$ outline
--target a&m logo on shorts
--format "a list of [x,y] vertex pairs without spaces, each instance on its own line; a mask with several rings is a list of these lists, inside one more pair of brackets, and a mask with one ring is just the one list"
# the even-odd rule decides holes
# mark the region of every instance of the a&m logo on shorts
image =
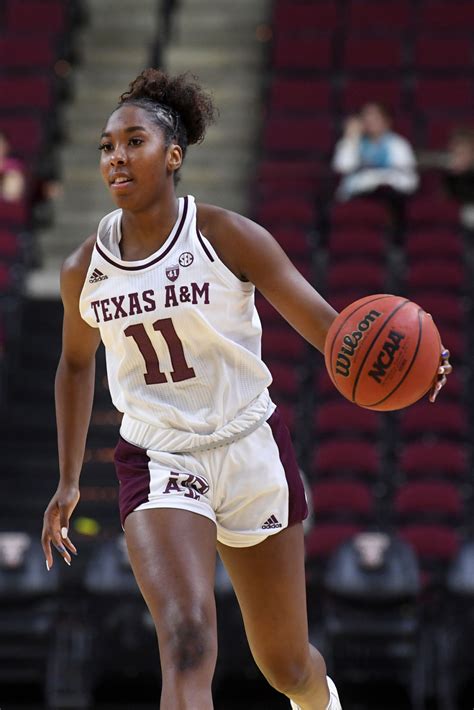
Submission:
[[209,485],[206,479],[201,476],[185,472],[178,472],[170,471],[170,476],[163,493],[166,494],[177,493],[184,494],[184,497],[190,498],[195,500],[199,500],[201,496],[205,494],[209,491]]
[[180,271],[179,266],[177,265],[173,265],[171,266],[166,268],[166,275],[169,280],[173,282],[178,278]]
[[194,259],[194,257],[192,253],[188,252],[183,252],[179,257],[178,261],[180,266],[185,267],[189,266],[193,263]]

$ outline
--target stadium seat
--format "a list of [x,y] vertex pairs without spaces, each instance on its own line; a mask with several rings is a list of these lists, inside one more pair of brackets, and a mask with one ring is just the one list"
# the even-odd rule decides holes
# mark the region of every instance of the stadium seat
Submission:
[[446,34],[454,30],[457,34],[463,32],[470,36],[470,29],[474,22],[474,5],[468,0],[457,0],[455,3],[450,0],[425,0],[421,3],[419,25],[425,32],[432,30],[440,30]]
[[415,66],[418,71],[435,69],[443,71],[450,70],[458,70],[470,71],[473,61],[473,49],[471,39],[460,37],[435,37],[419,36],[415,42]]
[[18,257],[21,249],[21,244],[20,239],[15,232],[2,228],[0,228],[0,258],[4,261],[10,261],[13,259]]
[[303,117],[277,117],[271,116],[264,127],[264,147],[269,153],[290,155],[293,160],[300,153],[307,159],[309,153],[327,153],[332,150],[334,139],[334,124],[330,117],[307,118]]
[[338,230],[332,229],[329,238],[328,249],[331,256],[336,257],[358,256],[360,257],[365,256],[379,260],[385,258],[386,247],[384,234],[379,230],[362,229],[362,228],[351,229],[347,228]]
[[297,369],[293,363],[285,363],[277,361],[272,361],[267,359],[266,363],[270,370],[273,378],[273,382],[271,386],[272,391],[276,392],[278,397],[281,396],[292,398],[296,396],[299,383],[298,373]]
[[439,257],[458,258],[462,259],[464,255],[464,248],[462,240],[457,230],[429,229],[410,232],[406,235],[406,252],[411,262],[418,258],[422,260]]
[[451,326],[444,324],[438,323],[440,330],[443,343],[448,343],[451,356],[451,361],[456,365],[469,357],[468,344],[468,338],[464,328],[457,326]]
[[459,535],[452,527],[438,524],[412,524],[414,525],[399,526],[398,531],[399,536],[413,547],[421,561],[439,561],[444,563],[454,558],[459,548]]
[[281,325],[269,327],[268,326],[263,330],[262,345],[263,359],[275,359],[297,361],[301,359],[305,352],[307,344],[290,326],[283,322]]
[[474,90],[471,79],[455,78],[449,79],[420,78],[416,81],[414,93],[415,106],[424,111],[429,111],[436,110],[440,112],[449,113],[463,111],[467,112],[471,111],[474,106]]
[[24,115],[9,116],[0,114],[0,131],[4,132],[7,137],[13,152],[31,160],[40,152],[44,138],[44,128],[41,120],[33,116],[29,117]]
[[403,484],[395,495],[393,505],[395,513],[399,520],[409,520],[419,522],[430,520],[435,520],[439,522],[460,522],[463,511],[463,503],[459,492],[455,485],[445,482],[435,481],[437,482],[415,482]]
[[393,111],[397,111],[401,105],[402,89],[401,82],[396,80],[354,79],[346,82],[343,88],[341,97],[342,109],[347,112],[360,109],[363,104],[373,101],[378,101],[386,105]]
[[378,201],[364,198],[358,198],[348,202],[340,203],[335,203],[332,207],[330,216],[332,227],[337,229],[358,227],[363,229],[370,228],[382,230],[387,224],[388,220],[388,215],[386,207]]
[[259,222],[264,226],[287,224],[293,226],[308,227],[313,224],[315,217],[315,208],[313,200],[305,196],[294,196],[283,196],[279,199],[268,199],[258,206],[256,215]]
[[289,158],[264,158],[258,167],[258,185],[264,188],[277,188],[282,185],[287,191],[295,191],[300,190],[316,194],[316,189],[320,182],[327,174],[327,167],[323,164],[312,159],[307,161],[303,158],[297,160]]
[[455,403],[446,402],[441,406],[435,406],[424,400],[400,412],[400,431],[405,438],[412,438],[424,435],[435,436],[440,439],[455,440],[463,439],[469,436],[469,420],[467,412],[463,406]]
[[365,260],[353,258],[342,261],[336,261],[330,265],[327,271],[326,282],[326,287],[332,292],[356,289],[358,287],[365,290],[366,294],[372,292],[379,293],[383,293],[386,276],[385,270],[383,266]]
[[273,52],[273,67],[278,72],[297,72],[297,76],[302,72],[312,72],[324,70],[328,70],[331,66],[332,54],[332,41],[330,36],[308,36],[302,35],[294,36],[285,34],[284,29],[280,29],[276,34]]
[[426,148],[438,150],[446,150],[450,137],[458,124],[470,123],[469,117],[465,120],[461,117],[458,119],[452,116],[446,116],[432,115],[428,112],[424,117],[425,129],[422,133],[422,145]]
[[450,478],[455,477],[462,478],[467,476],[469,471],[469,463],[466,449],[458,444],[447,441],[439,441],[435,442],[417,442],[405,445],[400,454],[399,463],[399,470],[408,477],[435,478],[441,477]]
[[459,224],[459,205],[453,200],[440,196],[434,196],[430,195],[426,196],[418,195],[409,200],[407,207],[407,221],[411,229],[423,227],[429,225],[437,229],[444,225],[449,225],[453,229],[457,229]]
[[267,324],[277,323],[281,326],[283,322],[282,316],[276,310],[264,297],[257,294],[256,299],[256,306],[262,322],[265,331]]
[[396,0],[382,3],[378,0],[350,0],[349,6],[348,27],[351,32],[355,30],[362,31],[382,29],[384,33],[396,31],[401,31],[406,32],[413,25],[413,15],[411,2],[408,0]]
[[31,73],[39,70],[50,69],[56,58],[56,52],[50,38],[45,36],[30,33],[26,34],[10,33],[6,35],[0,35],[0,65],[2,72],[11,71],[25,70]]
[[272,229],[272,234],[287,254],[294,258],[307,259],[310,252],[310,245],[308,240],[307,233],[304,229],[293,227],[284,228],[275,225]]
[[374,513],[375,506],[373,494],[368,486],[361,482],[349,481],[325,481],[312,486],[311,490],[315,517],[318,522],[332,518],[333,522],[337,519],[345,518],[351,518],[353,522],[368,522]]
[[344,542],[363,530],[362,524],[344,523],[316,523],[313,528],[306,537],[305,544],[306,553],[309,560],[316,558],[327,558]]
[[[316,432],[319,438],[326,436],[332,436],[340,434],[353,434],[357,436],[368,436],[373,440],[379,435],[381,422],[380,417],[376,412],[363,409],[350,402],[342,401],[335,401],[319,405],[314,418]],[[335,389],[331,381],[329,380],[332,387]]]
[[5,15],[7,29],[19,32],[38,32],[50,34],[58,34],[64,32],[67,27],[67,3],[59,0],[7,0]]
[[426,261],[418,261],[409,268],[406,280],[406,285],[408,289],[433,289],[439,292],[458,293],[463,290],[465,283],[465,276],[463,264],[456,260],[443,260],[439,257],[424,260]]
[[330,107],[331,101],[331,88],[328,80],[314,80],[295,78],[290,79],[286,78],[276,78],[272,84],[270,98],[270,108],[279,114],[286,113],[302,113],[309,114],[320,111],[327,112]]
[[341,15],[338,10],[337,4],[331,0],[321,0],[316,3],[301,2],[301,0],[278,0],[275,6],[273,21],[275,29],[284,34],[290,34],[329,31],[334,30],[341,20]]
[[344,46],[342,58],[343,66],[346,70],[350,72],[364,69],[372,71],[389,70],[397,70],[401,68],[403,60],[403,46],[400,39],[387,37],[355,37],[348,35]]
[[339,403],[344,402],[342,395],[337,391],[324,366],[322,366],[315,376],[315,380],[316,398],[318,403],[321,401],[335,400]]
[[359,476],[376,476],[380,469],[380,456],[377,448],[374,444],[355,438],[354,439],[336,440],[318,443],[315,449],[313,457],[313,473],[316,479],[326,475],[332,475],[347,474]]
[[42,75],[38,75],[14,76],[8,75],[6,76],[0,76],[0,111],[7,110],[11,111],[15,110],[46,111],[52,108],[53,94],[51,82],[48,76]]

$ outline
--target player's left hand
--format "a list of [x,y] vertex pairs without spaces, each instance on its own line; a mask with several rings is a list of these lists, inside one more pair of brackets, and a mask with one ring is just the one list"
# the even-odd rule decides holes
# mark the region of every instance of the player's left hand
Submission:
[[431,390],[430,389],[429,402],[434,403],[440,391],[447,381],[447,377],[452,371],[452,367],[449,361],[450,353],[446,348],[442,347],[440,363],[435,381]]

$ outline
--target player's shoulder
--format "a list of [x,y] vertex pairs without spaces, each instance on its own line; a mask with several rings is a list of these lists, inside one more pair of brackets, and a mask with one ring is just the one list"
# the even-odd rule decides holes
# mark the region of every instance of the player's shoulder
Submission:
[[96,235],[95,233],[90,236],[64,260],[61,270],[61,290],[64,292],[81,292],[91,260],[94,247],[96,240]]

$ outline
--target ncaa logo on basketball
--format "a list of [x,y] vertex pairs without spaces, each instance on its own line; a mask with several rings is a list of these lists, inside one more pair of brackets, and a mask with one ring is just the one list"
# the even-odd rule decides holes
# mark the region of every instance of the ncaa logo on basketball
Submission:
[[166,275],[168,279],[169,280],[173,282],[178,278],[180,271],[179,266],[177,265],[173,265],[171,266],[166,268]]
[[179,260],[179,265],[183,267],[187,267],[191,265],[194,261],[194,257],[192,253],[188,252],[183,252],[179,257],[178,262]]

